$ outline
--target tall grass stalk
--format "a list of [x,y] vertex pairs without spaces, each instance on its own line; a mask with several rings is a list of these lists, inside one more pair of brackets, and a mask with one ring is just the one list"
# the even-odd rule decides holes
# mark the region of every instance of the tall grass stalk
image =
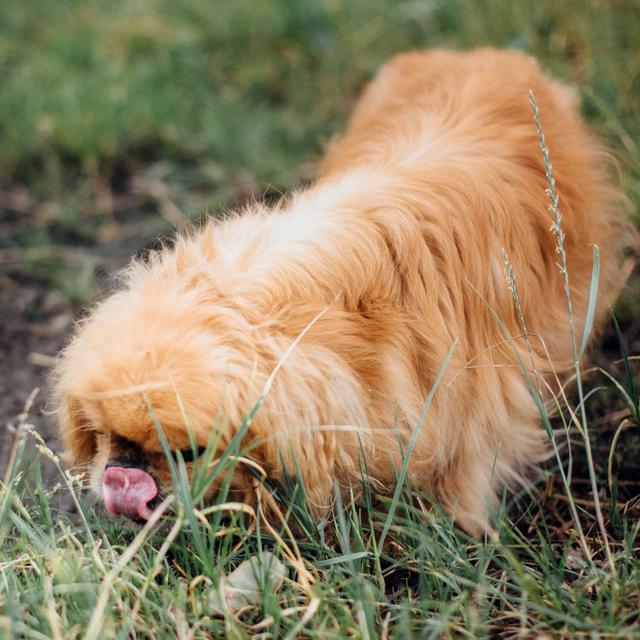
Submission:
[[[547,192],[550,202],[549,208],[552,215],[553,223],[551,228],[556,240],[556,250],[560,259],[558,267],[562,275],[567,306],[568,317],[576,383],[577,384],[582,432],[596,518],[600,532],[610,570],[614,575],[615,571],[615,565],[611,551],[598,491],[597,480],[594,467],[584,394],[582,384],[581,366],[580,362],[584,349],[578,350],[569,279],[569,272],[564,242],[565,237],[562,225],[562,217],[559,207],[559,196],[556,191],[556,186],[552,171],[549,150],[546,144],[539,110],[533,92],[530,90],[530,102],[533,112],[544,162],[548,186]],[[585,332],[590,328],[588,321],[585,323],[582,344],[586,345],[588,337]],[[598,263],[598,251],[596,246],[594,252],[594,268]],[[595,308],[595,300],[592,295],[588,309]],[[597,285],[593,294],[597,296]]]

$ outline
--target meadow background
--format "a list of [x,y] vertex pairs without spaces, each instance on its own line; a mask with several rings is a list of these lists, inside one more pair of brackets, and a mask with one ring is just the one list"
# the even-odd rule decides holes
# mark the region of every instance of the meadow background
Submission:
[[[391,500],[366,491],[363,503],[338,505],[336,520],[319,524],[308,517],[304,496],[291,480],[287,518],[299,530],[293,541],[282,522],[269,526],[225,509],[193,518],[191,492],[175,469],[180,508],[168,523],[135,539],[137,528],[108,520],[84,501],[74,502],[79,482],[62,474],[55,461],[59,446],[46,413],[45,374],[81,309],[110,290],[112,272],[174,230],[253,198],[272,198],[312,178],[324,144],[340,130],[360,90],[379,65],[397,51],[440,46],[460,48],[484,45],[522,49],[538,57],[546,69],[580,89],[584,115],[617,152],[621,181],[636,220],[640,199],[640,4],[633,0],[492,0],[349,0],[242,0],[213,2],[206,0],[6,0],[0,4],[0,576],[0,638],[201,637],[472,637],[546,634],[555,637],[640,636],[640,566],[639,562],[640,464],[638,355],[640,351],[640,279],[637,269],[609,327],[584,374],[594,465],[610,548],[608,556],[594,520],[594,504],[581,434],[571,431],[571,476],[568,490],[554,464],[532,493],[504,497],[495,537],[470,541],[422,496],[412,495],[408,487]],[[210,595],[220,576],[261,548],[274,550],[290,567],[281,592],[268,588],[263,599],[239,615],[214,616]],[[41,387],[26,416],[19,417],[35,387]],[[571,506],[576,508],[584,534],[577,529]]]

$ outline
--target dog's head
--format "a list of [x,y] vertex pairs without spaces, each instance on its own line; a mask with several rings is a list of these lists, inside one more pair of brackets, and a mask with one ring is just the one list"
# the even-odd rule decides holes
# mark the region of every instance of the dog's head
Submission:
[[[75,338],[62,354],[54,376],[53,387],[60,433],[65,445],[67,464],[85,470],[91,481],[91,486],[110,512],[123,514],[134,519],[147,519],[161,495],[171,484],[170,462],[162,442],[162,433],[173,457],[180,451],[189,471],[199,462],[199,451],[214,440],[219,451],[224,449],[242,424],[244,416],[259,396],[259,384],[250,372],[255,359],[254,348],[242,350],[252,339],[238,318],[221,304],[208,305],[192,291],[154,292],[151,283],[143,291],[133,288],[117,294],[99,306],[79,328]],[[244,478],[240,472],[231,484],[234,491],[245,487]]]
[[[76,388],[70,387],[59,409],[61,435],[66,446],[67,464],[79,467],[89,475],[92,490],[102,499],[107,510],[134,519],[148,519],[163,492],[171,486],[170,457],[178,458],[178,451],[190,470],[198,463],[205,448],[215,421],[214,411],[204,420],[198,421],[197,412],[205,408],[189,404],[189,413],[194,421],[190,421],[178,387],[155,382],[127,387],[116,385],[110,390],[100,390],[99,379],[95,378]],[[220,429],[219,437],[222,447],[229,435],[224,429]],[[170,452],[169,457],[161,439],[162,431]],[[199,383],[191,381],[195,390]]]
[[[161,439],[160,429],[173,456],[181,452],[190,474],[199,462],[198,450],[215,441],[217,458],[226,449],[258,401],[274,369],[279,368],[268,395],[240,443],[240,457],[250,448],[250,460],[275,479],[301,474],[310,500],[320,513],[331,501],[337,458],[345,468],[357,457],[358,441],[354,435],[339,436],[346,442],[337,447],[338,435],[322,425],[346,425],[363,422],[359,389],[351,371],[308,334],[304,343],[288,354],[293,339],[305,326],[296,326],[287,336],[253,304],[243,307],[214,293],[210,282],[189,280],[158,262],[148,267],[139,266],[127,288],[100,304],[79,327],[74,340],[62,353],[54,375],[53,386],[59,426],[69,466],[76,466],[90,477],[92,490],[102,499],[107,509],[136,519],[147,519],[161,496],[171,485],[170,463]],[[228,478],[233,499],[255,502],[255,468],[239,463]],[[323,335],[337,335],[341,327],[333,324],[323,329]],[[214,495],[223,479],[213,480],[205,499]],[[277,365],[285,353],[287,363]],[[165,251],[165,262],[174,255]]]

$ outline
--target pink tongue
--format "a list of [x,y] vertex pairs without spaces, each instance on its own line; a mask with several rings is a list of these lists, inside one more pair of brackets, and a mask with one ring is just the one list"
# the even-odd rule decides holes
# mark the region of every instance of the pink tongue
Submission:
[[105,470],[102,486],[105,506],[110,513],[126,515],[130,518],[148,520],[153,510],[148,507],[148,503],[158,495],[157,485],[151,475],[142,469],[111,466]]

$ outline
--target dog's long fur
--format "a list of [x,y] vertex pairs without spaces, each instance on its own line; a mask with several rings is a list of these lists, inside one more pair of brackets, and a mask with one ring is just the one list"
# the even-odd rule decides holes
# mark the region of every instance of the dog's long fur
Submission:
[[[345,134],[329,147],[316,182],[271,210],[257,204],[220,222],[215,220],[127,270],[124,288],[98,306],[78,328],[75,339],[63,353],[55,378],[61,432],[73,462],[89,462],[97,481],[116,443],[135,443],[159,478],[167,480],[167,469],[144,395],[149,399],[172,447],[189,447],[186,423],[204,444],[214,424],[225,424],[221,445],[227,444],[291,342],[304,333],[275,376],[265,402],[248,431],[245,442],[260,441],[251,456],[274,478],[299,472],[318,514],[330,505],[334,481],[343,486],[360,481],[362,449],[368,475],[383,488],[391,488],[405,447],[430,389],[454,340],[458,344],[419,433],[408,471],[413,484],[436,495],[464,528],[476,532],[484,526],[487,508],[500,487],[517,479],[547,455],[546,436],[513,349],[531,366],[531,359],[504,273],[503,248],[513,266],[536,369],[557,389],[552,367],[563,380],[573,361],[567,307],[545,191],[547,180],[528,94],[532,90],[540,109],[560,200],[577,337],[581,337],[591,275],[594,243],[601,249],[601,293],[595,324],[597,330],[622,284],[617,257],[631,234],[620,193],[610,183],[608,155],[580,119],[573,91],[544,75],[535,61],[523,54],[485,49],[462,53],[439,51],[398,55],[383,68],[361,97]],[[239,468],[234,486],[250,499],[249,483]],[[493,313],[500,317],[516,340],[508,342]]]

